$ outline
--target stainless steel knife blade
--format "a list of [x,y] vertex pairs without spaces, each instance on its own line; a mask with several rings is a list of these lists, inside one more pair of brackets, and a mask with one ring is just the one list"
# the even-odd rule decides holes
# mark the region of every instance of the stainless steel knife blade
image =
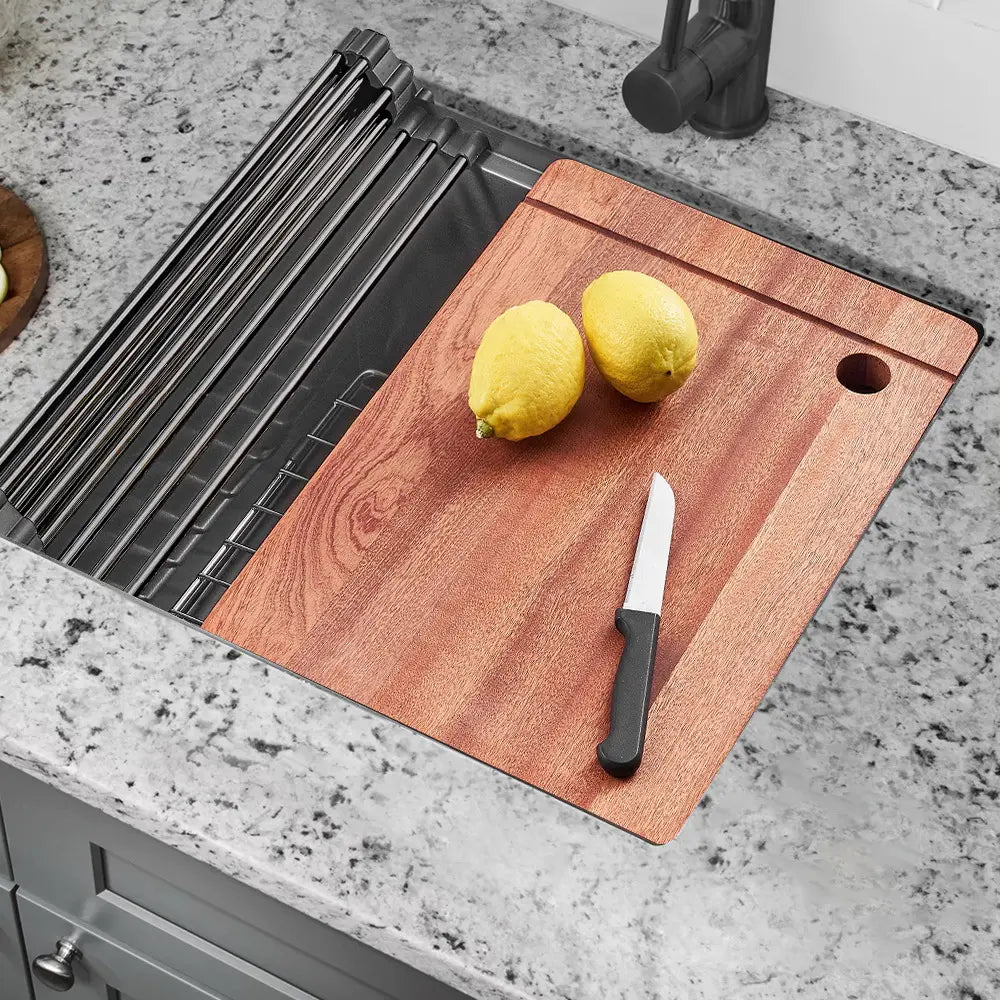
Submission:
[[623,607],[659,615],[661,614],[675,512],[675,499],[673,491],[662,475],[654,472],[639,536]]

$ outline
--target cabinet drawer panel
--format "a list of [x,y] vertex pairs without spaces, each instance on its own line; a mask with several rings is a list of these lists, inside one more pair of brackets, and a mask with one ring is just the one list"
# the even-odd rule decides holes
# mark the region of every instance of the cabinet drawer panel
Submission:
[[13,870],[22,889],[81,923],[88,924],[155,959],[150,929],[160,921],[257,968],[319,1000],[465,1000],[464,995],[417,971],[260,893],[80,802],[8,766],[0,764],[0,798],[18,807],[8,818],[8,840]]
[[[116,995],[142,1000],[236,1000],[237,994],[227,995],[211,991],[181,977],[98,931],[80,926],[20,892],[18,902],[26,950],[30,960],[38,956],[55,952],[58,940],[67,939],[72,941],[82,956],[71,964],[75,980],[71,990],[72,1000],[108,1000]],[[51,990],[34,977],[33,982],[37,1000],[47,1000],[63,994]]]
[[14,887],[9,881],[0,878],[0,999],[5,1000],[32,1000],[15,906]]
[[[94,854],[97,875],[105,887],[100,894],[102,901],[117,901],[102,912],[102,923],[114,932],[136,936],[136,929],[129,916],[133,913],[144,914],[177,926],[194,937],[223,949],[236,960],[248,961],[325,1000],[393,1000],[392,996],[343,971],[345,966],[357,972],[362,966],[350,960],[355,957],[344,944],[357,944],[339,934],[334,944],[340,947],[337,965],[329,964],[330,955],[321,951],[309,953],[309,946],[319,949],[328,947],[329,930],[324,928],[321,936],[296,940],[294,946],[288,940],[276,938],[273,929],[255,920],[254,912],[240,909],[240,902],[229,899],[229,885],[221,898],[217,892],[202,893],[199,885],[189,883],[184,873],[171,872],[173,882],[150,873],[108,851],[102,850]],[[365,947],[361,959],[368,963],[363,970],[366,976],[379,975],[378,963],[391,960]],[[220,907],[231,903],[237,908],[220,913]],[[400,998],[412,995],[401,991]]]

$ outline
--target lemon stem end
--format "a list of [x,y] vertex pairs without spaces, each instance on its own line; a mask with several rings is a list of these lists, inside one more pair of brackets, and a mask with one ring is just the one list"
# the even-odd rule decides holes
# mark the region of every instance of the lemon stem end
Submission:
[[482,419],[477,419],[476,424],[476,437],[480,439],[484,439],[493,437],[495,433],[493,427],[486,421]]

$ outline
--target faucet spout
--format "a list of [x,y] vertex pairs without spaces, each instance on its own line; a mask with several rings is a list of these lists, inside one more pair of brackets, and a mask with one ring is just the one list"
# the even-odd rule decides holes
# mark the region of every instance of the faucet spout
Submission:
[[634,118],[651,131],[669,132],[688,120],[693,128],[716,137],[736,138],[754,133],[768,120],[768,105],[765,87],[775,0],[701,0],[699,12],[688,21],[690,0],[668,0],[661,44],[625,77],[622,88],[623,100]]

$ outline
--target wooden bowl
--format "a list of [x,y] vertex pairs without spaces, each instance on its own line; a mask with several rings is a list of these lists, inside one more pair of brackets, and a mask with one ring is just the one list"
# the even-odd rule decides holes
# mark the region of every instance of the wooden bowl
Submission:
[[9,287],[7,297],[0,304],[0,350],[6,347],[23,329],[35,311],[44,293],[48,277],[48,262],[44,238],[32,213],[26,204],[8,189],[0,186],[0,262],[8,275]]

